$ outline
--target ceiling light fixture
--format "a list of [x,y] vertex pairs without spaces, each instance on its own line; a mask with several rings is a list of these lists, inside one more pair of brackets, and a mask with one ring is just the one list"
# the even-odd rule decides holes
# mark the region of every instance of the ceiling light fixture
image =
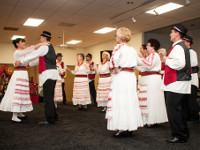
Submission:
[[37,27],[45,20],[43,19],[29,18],[28,18],[26,22],[25,21],[24,26],[28,26]]
[[70,44],[77,44],[83,41],[79,40],[72,40],[65,43]]
[[98,30],[93,32],[93,33],[104,34],[111,32],[117,29],[117,28],[104,27],[104,28]]
[[25,37],[26,36],[14,35],[13,36],[11,39],[12,40],[16,40],[14,39],[20,38],[24,39]]
[[135,17],[132,17],[132,20],[135,24],[136,21]]
[[173,3],[169,2],[171,3],[168,3],[164,5],[158,7],[154,9],[147,11],[145,12],[147,13],[155,15],[159,15],[173,10],[183,7],[184,5]]

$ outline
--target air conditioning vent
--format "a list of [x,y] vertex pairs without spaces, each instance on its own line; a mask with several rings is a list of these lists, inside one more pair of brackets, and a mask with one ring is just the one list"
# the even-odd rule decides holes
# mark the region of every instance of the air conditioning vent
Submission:
[[13,31],[18,31],[19,28],[11,27],[5,27],[2,29],[6,30]]

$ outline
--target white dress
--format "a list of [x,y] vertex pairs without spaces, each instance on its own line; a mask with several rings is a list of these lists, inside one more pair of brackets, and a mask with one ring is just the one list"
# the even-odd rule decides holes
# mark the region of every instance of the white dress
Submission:
[[[139,103],[137,95],[136,84],[136,77],[134,72],[120,71],[119,73],[115,74],[112,75],[112,81],[109,95],[109,99],[107,107],[106,117],[107,121],[107,129],[115,131],[116,130],[124,130],[133,131],[138,129],[136,128],[143,126],[143,125],[140,108],[139,107]],[[136,50],[131,47],[128,46],[123,44],[118,44],[114,49],[111,60],[110,66],[111,68],[120,67],[125,68],[129,67],[133,67],[137,65],[137,55]]]
[[[140,87],[138,92],[138,96],[140,104],[141,111],[142,113],[143,122],[144,126],[146,124],[150,125],[158,123],[163,123],[168,121],[164,96],[164,92],[161,88],[161,83],[162,83],[161,79],[161,75],[157,74],[153,74],[151,75],[141,76]],[[156,52],[152,52],[147,58],[138,58],[138,65],[143,65],[145,69],[145,72],[159,72],[161,69],[161,61],[159,56]]]
[[[96,100],[98,104],[98,107],[103,107],[107,106],[108,101],[108,97],[110,90],[111,80],[111,76],[109,77],[99,77],[99,80],[97,92],[97,96]],[[110,74],[110,69],[109,71],[110,63],[108,60],[105,64],[100,63],[98,69],[97,74],[103,75],[104,74]]]
[[[84,105],[91,104],[91,101],[89,89],[89,82],[87,77],[75,77],[74,81],[73,92],[73,96],[72,100],[74,105],[81,104],[79,105]],[[75,70],[71,72],[75,75],[85,75],[87,76],[90,71],[90,69],[88,65],[84,62],[83,64],[79,65],[78,64],[75,66]]]
[[[25,70],[15,70],[9,82],[7,90],[1,102],[0,106],[0,110],[4,111],[15,112],[25,112],[32,111],[33,109],[31,100],[30,96],[29,81],[28,72]],[[33,51],[34,51],[34,45],[23,50],[16,50],[14,53],[14,60],[20,60],[25,57]],[[25,63],[27,64],[23,64],[20,66],[26,66],[29,64]]]
[[[63,101],[62,88],[62,79],[60,75],[59,76],[59,78],[56,82],[54,93],[54,102],[62,102]],[[57,67],[58,73],[61,74],[61,72],[57,63]]]

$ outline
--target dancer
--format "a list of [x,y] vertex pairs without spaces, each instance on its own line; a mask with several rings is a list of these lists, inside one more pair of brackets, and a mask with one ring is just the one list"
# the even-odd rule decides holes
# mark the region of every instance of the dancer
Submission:
[[57,69],[59,72],[59,74],[62,80],[61,79],[62,83],[62,89],[63,103],[65,105],[67,105],[67,102],[65,90],[65,82],[64,78],[66,70],[66,66],[65,66],[63,61],[62,63],[62,57],[63,57],[62,53],[57,53],[56,57],[57,61],[56,63],[57,67]]
[[143,126],[140,108],[139,107],[139,102],[137,97],[136,86],[136,79],[133,67],[137,65],[137,54],[134,48],[128,46],[128,42],[130,41],[131,37],[131,31],[128,29],[123,27],[118,29],[116,34],[116,38],[117,44],[114,49],[111,60],[110,64],[110,68],[112,68],[113,75],[112,76],[112,80],[111,87],[109,95],[109,99],[107,107],[106,117],[107,121],[107,130],[118,131],[113,137],[131,136],[133,131],[138,129],[136,128]]
[[[0,104],[0,110],[5,111],[13,112],[12,121],[17,122],[21,122],[21,119],[19,118],[23,118],[26,116],[25,115],[21,113],[26,112],[28,112],[33,110],[32,103],[30,97],[29,80],[28,73],[26,67],[29,64],[27,63],[23,63],[19,66],[16,66],[13,74],[8,85],[6,92]],[[15,40],[13,40],[14,47],[18,49],[14,52],[14,60],[20,60],[27,56],[36,49],[41,46],[47,44],[42,44],[40,43],[36,45],[26,48],[25,41],[24,39],[18,38]]]
[[72,100],[74,105],[79,105],[78,108],[78,110],[85,110],[89,109],[87,107],[88,104],[91,104],[91,102],[89,90],[89,86],[88,79],[87,77],[90,72],[90,68],[89,67],[84,61],[84,54],[80,53],[78,54],[77,55],[77,65],[76,63],[74,71],[71,71],[71,70],[67,68],[66,70],[70,72],[75,75],[73,91],[73,96]]
[[42,86],[43,86],[43,90],[45,105],[45,116],[46,120],[42,122],[38,123],[41,125],[50,125],[56,123],[54,122],[58,120],[58,115],[57,115],[55,106],[54,101],[54,95],[56,80],[60,79],[59,78],[59,75],[57,70],[56,67],[56,56],[55,51],[52,45],[53,44],[50,44],[51,37],[51,33],[47,31],[43,31],[43,32],[40,36],[40,41],[43,43],[49,43],[49,46],[41,46],[37,51],[33,51],[29,56],[22,59],[20,60],[22,61],[16,61],[16,66],[20,65],[21,64],[26,63],[39,57],[39,60],[37,59],[39,61],[35,61],[35,65],[38,65],[39,67],[39,85]]
[[191,71],[190,56],[188,48],[185,45],[183,41],[183,37],[187,34],[187,30],[183,25],[179,24],[174,26],[171,30],[170,39],[173,43],[173,45],[172,49],[168,52],[167,56],[162,58],[162,60],[165,64],[164,84],[163,84],[162,88],[165,92],[166,98],[166,103],[169,122],[171,127],[172,136],[173,137],[166,141],[169,143],[186,143],[188,138],[189,138],[189,130],[187,125],[187,121],[188,95],[190,94],[191,90]]
[[90,73],[88,74],[89,84],[90,92],[93,99],[95,105],[97,104],[96,99],[96,92],[94,78],[95,80],[95,73],[94,69],[98,69],[97,68],[96,64],[92,61],[92,54],[88,53],[86,56],[86,60],[88,65],[89,65],[90,69]]
[[110,66],[110,61],[109,63],[110,58],[110,54],[108,52],[104,51],[102,54],[102,56],[103,62],[99,64],[98,70],[97,72],[95,68],[95,70],[100,77],[99,80],[97,92],[97,96],[96,100],[97,98],[98,107],[103,107],[105,108],[101,111],[106,111],[107,107],[109,91],[110,91],[111,77],[109,66]]
[[157,124],[163,123],[168,121],[167,116],[166,107],[165,105],[164,92],[161,88],[161,78],[160,74],[161,66],[161,61],[159,56],[156,51],[159,49],[160,45],[159,41],[155,39],[149,39],[147,43],[147,55],[149,55],[145,58],[141,56],[138,60],[138,65],[142,65],[145,67],[145,71],[141,73],[142,79],[142,85],[140,88],[138,96],[139,97],[141,112],[142,112],[143,124],[148,126],[149,127],[153,127],[157,126]]
[[199,123],[199,105],[197,101],[197,88],[199,87],[198,72],[199,68],[198,65],[197,54],[191,47],[192,43],[193,45],[193,38],[187,35],[183,38],[185,43],[185,44],[189,50],[190,54],[191,67],[192,75],[191,73],[192,78],[191,83],[191,93],[189,97],[189,117],[188,119],[194,123]]

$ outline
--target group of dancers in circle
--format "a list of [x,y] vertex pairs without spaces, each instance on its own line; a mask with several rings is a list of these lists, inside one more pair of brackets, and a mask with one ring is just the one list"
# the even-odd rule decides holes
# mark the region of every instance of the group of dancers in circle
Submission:
[[[54,124],[58,119],[54,102],[57,94],[55,89],[56,85],[56,80],[61,80],[60,76],[67,72],[74,75],[73,96],[72,101],[74,105],[78,105],[78,110],[88,110],[87,105],[91,104],[90,85],[90,81],[94,81],[94,74],[99,74],[99,80],[97,90],[97,94],[92,94],[93,99],[96,98],[97,106],[100,107],[106,112],[105,117],[107,120],[107,129],[113,131],[118,131],[113,137],[124,137],[131,136],[134,131],[143,126],[154,127],[169,120],[172,132],[172,138],[166,141],[170,143],[185,143],[189,137],[189,130],[187,126],[187,120],[185,110],[186,102],[191,92],[191,67],[189,51],[182,40],[185,36],[185,42],[191,42],[186,34],[187,30],[183,25],[179,24],[171,28],[170,40],[174,43],[172,48],[166,56],[166,49],[159,49],[160,45],[159,41],[155,39],[149,39],[146,44],[141,45],[140,50],[136,50],[128,44],[131,39],[131,31],[127,28],[123,27],[118,29],[116,33],[116,40],[117,44],[112,52],[112,56],[106,51],[102,53],[102,61],[97,68],[95,63],[91,61],[93,55],[89,54],[86,57],[88,61],[84,62],[85,56],[81,53],[77,53],[77,63],[74,70],[62,66],[63,71],[59,72],[56,66],[56,56],[55,51],[50,42],[51,36],[50,32],[44,31],[40,36],[40,43],[26,48],[24,39],[17,39],[12,42],[17,49],[14,54],[15,66],[15,70],[9,83],[7,91],[0,105],[0,110],[13,112],[12,120],[16,122],[21,122],[20,118],[24,116],[23,112],[27,112],[33,110],[29,92],[28,74],[26,70],[26,66],[39,66],[39,85],[43,87],[45,104],[45,121],[39,123],[42,125],[47,125]],[[138,83],[135,74],[134,70],[139,70]]]

